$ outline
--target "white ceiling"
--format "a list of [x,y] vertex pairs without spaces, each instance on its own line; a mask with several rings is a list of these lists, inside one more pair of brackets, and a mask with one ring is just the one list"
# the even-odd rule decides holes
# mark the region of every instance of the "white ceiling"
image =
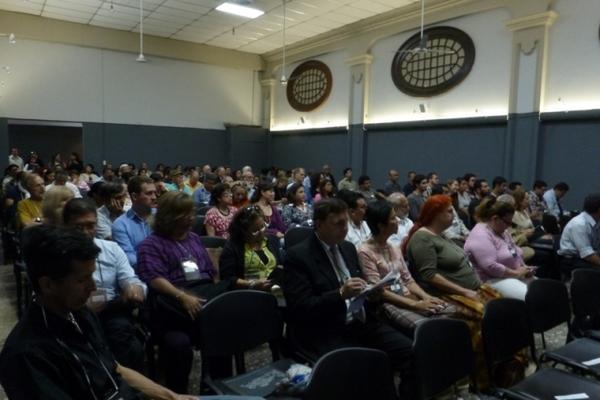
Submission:
[[[247,52],[261,54],[282,47],[282,0],[252,0],[252,6],[266,12],[261,17],[251,20],[219,12],[214,8],[226,0],[144,0],[144,33],[157,36],[200,43]],[[286,44],[291,44],[366,18],[405,6],[419,0],[287,0],[286,32]],[[0,0],[0,9],[31,14],[44,17],[128,31],[139,32],[139,0]]]

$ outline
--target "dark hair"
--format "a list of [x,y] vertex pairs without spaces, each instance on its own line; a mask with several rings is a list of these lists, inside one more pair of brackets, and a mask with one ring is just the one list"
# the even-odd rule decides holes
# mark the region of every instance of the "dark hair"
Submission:
[[339,214],[347,211],[348,207],[345,202],[339,199],[335,198],[327,198],[315,203],[313,211],[313,221],[325,221],[330,214]]
[[210,204],[215,206],[218,204],[218,200],[221,198],[224,193],[231,190],[229,184],[220,183],[215,185],[212,191],[211,190]]
[[162,174],[163,173],[158,172],[154,172],[150,175],[150,179],[155,183],[162,182],[164,178]]
[[89,196],[87,197],[92,197],[93,195],[97,195],[99,196],[102,190],[102,186],[103,186],[107,183],[103,181],[97,181],[90,186],[90,189],[87,194]]
[[261,180],[256,186],[256,188],[250,200],[252,202],[250,203],[255,203],[259,201],[262,195],[263,190],[264,191],[273,190],[273,184],[270,182],[266,180]]
[[592,214],[598,212],[600,209],[600,193],[593,193],[586,196],[583,206],[584,211],[588,213],[588,214]]
[[379,224],[387,225],[389,220],[390,214],[393,208],[391,204],[387,201],[377,200],[379,201],[372,202],[368,205],[365,216],[365,220],[371,231],[372,235],[376,235],[380,233]]
[[363,185],[366,181],[370,181],[370,177],[367,175],[361,175],[358,180],[358,185]]
[[542,180],[536,180],[533,185],[533,189],[544,188],[548,186],[546,182]]
[[347,172],[352,170],[352,169],[351,167],[347,167],[343,169],[343,174],[344,176]]
[[127,189],[130,194],[134,193],[137,194],[141,193],[143,184],[154,184],[154,180],[146,176],[141,175],[131,178],[128,182],[128,184]]
[[426,176],[421,174],[416,174],[412,181],[413,186],[418,187],[422,181],[427,179],[427,177]]
[[286,196],[290,204],[294,204],[295,202],[295,198],[297,191],[301,188],[303,188],[303,184],[299,183],[295,183],[291,185],[287,191]]
[[55,173],[55,181],[60,181],[67,182],[69,179],[69,175],[66,171],[62,170],[56,170]]
[[63,210],[63,222],[67,225],[75,218],[84,215],[92,213],[97,214],[96,205],[88,199],[77,198],[73,198],[66,203]]
[[466,173],[464,176],[464,180],[468,181],[472,178],[477,176],[476,175],[472,173]]
[[250,224],[257,218],[264,219],[264,214],[258,205],[248,205],[247,206],[240,208],[233,217],[228,229],[229,235],[230,235],[229,240],[237,246],[242,246],[245,242]]
[[114,170],[113,169],[108,167],[109,166],[104,166],[102,172],[103,170],[103,176],[104,174],[104,173],[110,170],[111,171],[114,173]]
[[561,191],[566,192],[570,190],[570,188],[568,184],[564,182],[558,182],[554,187],[555,190],[557,190]]
[[[319,183],[319,192],[321,196],[321,198],[327,198],[334,197],[336,189],[333,183],[330,179],[325,179]],[[328,183],[332,185],[332,189],[330,193],[325,194],[325,187]],[[323,196],[328,196],[326,197]]]
[[218,176],[212,173],[209,173],[204,176],[204,182],[211,181],[209,182],[215,183],[219,182],[219,180]]
[[479,179],[474,182],[473,190],[476,191],[482,187],[483,183],[487,183],[487,180],[485,179]]
[[440,184],[436,184],[438,185],[433,185],[431,189],[431,195],[440,195],[444,194],[444,186]]
[[338,198],[345,202],[349,209],[355,209],[359,206],[358,205],[357,203],[359,199],[364,199],[364,196],[360,193],[352,191],[347,189],[343,189],[338,192],[336,196]]
[[515,208],[512,204],[505,202],[501,201],[497,201],[494,197],[488,197],[482,201],[480,205],[476,209],[476,215],[480,221],[488,222],[494,215],[501,218],[510,214],[514,214]]
[[514,182],[510,182],[509,186],[508,186],[511,191],[513,191],[519,187],[520,186],[522,186],[522,182],[518,181],[512,181]]
[[87,235],[75,229],[43,224],[28,229],[24,246],[23,252],[29,278],[34,290],[40,295],[39,278],[46,277],[55,280],[69,276],[72,272],[72,261],[87,261],[94,260],[101,251]]
[[123,192],[123,183],[116,181],[106,182],[99,188],[98,194],[102,199],[107,200]]
[[430,180],[435,174],[435,176],[439,175],[435,172],[430,172],[429,174],[428,172],[427,179]]
[[492,187],[494,187],[494,188],[503,184],[507,182],[506,178],[505,178],[501,176],[497,176],[493,179],[492,183]]

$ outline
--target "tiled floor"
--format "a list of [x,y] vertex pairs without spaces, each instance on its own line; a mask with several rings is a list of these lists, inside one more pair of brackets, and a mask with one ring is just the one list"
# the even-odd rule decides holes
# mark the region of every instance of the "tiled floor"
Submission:
[[[11,265],[0,266],[0,344],[3,345],[6,337],[16,322],[17,320],[15,304],[16,292],[13,271]],[[562,325],[546,333],[546,340],[548,348],[551,349],[559,347],[565,343],[566,333],[566,326]],[[248,369],[252,369],[260,366],[267,362],[269,353],[267,346],[263,346],[255,351],[251,352],[247,358]],[[190,393],[199,393],[200,387],[200,357],[199,353],[195,353],[195,361],[190,380]],[[5,400],[6,396],[0,386],[0,400]],[[537,348],[541,350],[541,341],[539,337],[536,337]]]

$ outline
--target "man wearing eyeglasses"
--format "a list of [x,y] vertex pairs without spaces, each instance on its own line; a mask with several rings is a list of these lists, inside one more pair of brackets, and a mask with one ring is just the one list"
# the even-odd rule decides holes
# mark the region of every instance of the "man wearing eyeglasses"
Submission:
[[179,395],[136,372],[117,363],[103,337],[98,319],[85,306],[90,295],[96,288],[93,276],[96,266],[96,258],[100,250],[89,237],[82,232],[65,228],[41,225],[30,229],[24,249],[24,255],[31,284],[37,295],[27,312],[11,332],[0,355],[0,381],[9,399],[23,400],[46,399],[74,400],[89,399],[97,400],[120,399],[124,400],[149,398],[158,399],[192,400],[197,398],[189,395]]
[[348,231],[348,218],[347,205],[339,199],[325,199],[315,204],[314,215],[315,230],[313,235],[288,250],[284,263],[283,288],[289,311],[291,333],[297,343],[305,349],[321,355],[338,348],[360,346],[380,349],[388,354],[394,368],[402,374],[400,389],[403,398],[415,399],[411,349],[412,341],[391,327],[376,320],[371,304],[367,301],[363,307],[351,301],[364,290],[367,284],[363,279],[355,246],[344,240]]

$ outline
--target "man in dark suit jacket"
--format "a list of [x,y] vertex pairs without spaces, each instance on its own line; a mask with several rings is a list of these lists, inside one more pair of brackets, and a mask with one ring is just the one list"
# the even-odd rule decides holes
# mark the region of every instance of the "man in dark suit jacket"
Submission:
[[388,354],[395,369],[402,373],[401,391],[405,399],[412,398],[414,388],[411,370],[411,340],[389,326],[375,320],[368,301],[359,311],[353,313],[349,312],[350,299],[359,294],[367,285],[363,279],[355,247],[344,239],[347,233],[348,219],[346,204],[338,199],[326,199],[315,204],[314,213],[315,233],[299,244],[289,249],[284,262],[283,287],[289,311],[290,325],[294,339],[304,348],[322,355],[337,348],[359,346],[380,349]]

